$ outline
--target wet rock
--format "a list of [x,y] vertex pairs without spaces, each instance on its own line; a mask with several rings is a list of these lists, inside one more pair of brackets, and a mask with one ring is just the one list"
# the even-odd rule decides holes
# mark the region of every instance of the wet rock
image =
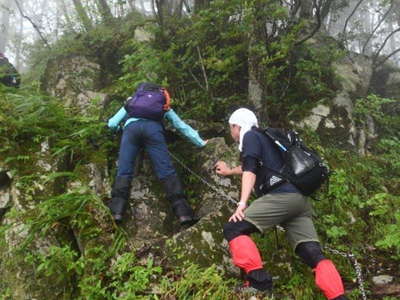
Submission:
[[[298,125],[303,128],[308,127],[317,132],[320,136],[322,142],[328,144],[334,141],[339,148],[356,151],[361,155],[365,155],[369,153],[374,142],[378,136],[378,131],[372,116],[366,116],[366,123],[362,126],[357,125],[354,118],[354,107],[357,100],[365,97],[372,92],[382,97],[400,99],[400,92],[399,88],[400,78],[400,70],[389,62],[373,71],[372,62],[368,57],[353,53],[332,64],[336,80],[336,96],[331,100],[324,101],[324,104],[319,104],[310,111],[308,116],[302,120],[294,122],[293,125]],[[399,104],[386,104],[384,110],[385,114],[395,115],[398,110]]]
[[387,61],[386,63],[376,68],[376,69],[371,79],[371,92],[386,98],[390,98],[400,100],[400,71],[398,67],[393,62]]
[[50,62],[47,66],[45,74],[42,81],[47,92],[64,100],[64,104],[68,107],[79,109],[80,112],[86,113],[91,103],[98,103],[99,106],[104,105],[108,98],[106,94],[98,92],[101,80],[101,69],[100,65],[83,56],[75,55],[64,57],[59,57]]
[[[309,127],[314,130],[317,130],[320,125],[321,121],[326,118],[329,114],[330,113],[330,109],[328,106],[324,105],[319,105],[311,110],[311,115],[302,121],[299,125],[301,127],[305,127],[305,126]],[[333,121],[329,121],[329,125],[327,125],[331,128],[336,126],[331,122]]]
[[231,274],[238,275],[239,270],[232,265],[227,243],[223,236],[222,228],[236,207],[231,201],[237,199],[238,195],[238,185],[234,184],[231,178],[229,179],[215,175],[214,167],[216,160],[223,160],[232,166],[237,166],[237,152],[226,144],[222,138],[216,138],[210,140],[206,148],[200,153],[198,161],[203,162],[201,165],[202,175],[213,188],[205,186],[205,191],[200,194],[201,206],[200,210],[202,218],[197,224],[188,229],[176,234],[166,242],[167,258],[171,264],[182,264],[186,261],[190,261],[205,267],[208,267],[213,264]]
[[377,276],[374,276],[372,279],[373,283],[376,285],[384,285],[392,282],[394,278],[392,276],[388,275],[381,275]]

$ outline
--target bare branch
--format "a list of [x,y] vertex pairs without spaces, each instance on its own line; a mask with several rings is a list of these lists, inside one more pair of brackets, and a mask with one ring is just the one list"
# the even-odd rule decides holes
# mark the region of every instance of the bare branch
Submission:
[[15,2],[19,11],[19,12],[23,18],[27,19],[32,25],[37,33],[38,33],[40,37],[46,46],[50,49],[51,49],[50,45],[44,37],[39,28],[32,20],[32,19],[23,13],[22,9],[18,0],[15,0]]
[[342,32],[343,38],[344,41],[347,42],[346,39],[346,31],[349,21],[355,13],[360,5],[361,5],[364,0],[359,0],[358,2],[350,14],[347,18],[345,22],[345,24]]
[[189,69],[189,72],[193,78],[199,86],[200,88],[206,90],[207,92],[207,89],[203,86],[199,80],[193,73],[191,69]]
[[361,53],[364,54],[366,48],[370,40],[371,40],[375,33],[377,29],[378,29],[389,14],[391,11],[394,5],[394,4],[393,0],[392,0],[389,8],[386,12],[382,17],[369,36],[364,45],[362,49]]
[[[398,32],[400,32],[400,27],[390,33],[385,39],[381,46],[375,54],[373,60],[374,64],[376,64],[378,59],[379,55],[385,46],[386,44],[392,36]],[[385,60],[386,62],[386,59]]]
[[321,8],[323,0],[321,0],[318,2],[317,2],[318,0],[314,0],[313,2],[313,6],[314,6],[316,10],[315,15],[316,13],[317,24],[311,33],[305,37],[301,40],[295,43],[295,46],[298,46],[306,41],[315,35],[316,33],[320,28],[322,24],[321,15],[320,16],[321,10]]
[[153,0],[151,1],[152,5],[152,9],[154,14],[158,20],[158,22],[161,27],[162,30],[163,26],[162,25],[163,21],[162,16],[162,12],[160,10],[160,4],[158,0]]
[[380,63],[383,64],[391,57],[400,52],[400,48],[397,49],[388,55],[382,60],[381,59]]
[[198,54],[201,65],[201,67],[205,83],[206,90],[209,91],[209,87],[208,80],[204,64],[202,56],[200,50],[200,49],[198,46],[196,47]]
[[331,9],[332,3],[336,0],[326,0],[324,4],[321,7],[321,11],[320,16],[321,14],[321,20],[325,20],[325,19],[328,15]]

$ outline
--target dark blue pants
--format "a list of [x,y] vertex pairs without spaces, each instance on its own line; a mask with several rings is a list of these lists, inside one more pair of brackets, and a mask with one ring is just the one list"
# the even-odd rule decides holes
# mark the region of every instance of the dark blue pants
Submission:
[[169,155],[165,138],[163,126],[160,122],[149,120],[140,120],[129,123],[124,129],[121,141],[118,163],[118,169],[117,176],[132,177],[133,175],[136,157],[142,147],[149,155],[156,175],[160,180],[177,173],[172,163],[170,155]]

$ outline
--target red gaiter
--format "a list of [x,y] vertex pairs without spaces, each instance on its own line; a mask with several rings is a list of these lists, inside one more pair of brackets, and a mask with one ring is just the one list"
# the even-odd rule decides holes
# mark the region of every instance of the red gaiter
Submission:
[[330,300],[335,298],[344,294],[344,289],[341,277],[332,261],[327,259],[324,259],[319,262],[314,270],[315,272],[315,281],[316,285],[320,288],[326,297],[326,298]]
[[240,235],[229,242],[230,249],[233,261],[235,265],[243,269],[247,275],[250,271],[263,268],[260,254],[258,248],[250,237],[246,235]]

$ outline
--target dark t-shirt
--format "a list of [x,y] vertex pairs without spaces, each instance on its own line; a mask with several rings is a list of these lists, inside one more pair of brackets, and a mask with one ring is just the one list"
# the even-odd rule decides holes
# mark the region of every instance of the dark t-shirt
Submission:
[[[244,134],[243,140],[243,144],[241,156],[242,161],[249,157],[261,161],[263,166],[267,166],[267,169],[262,168],[261,164],[258,164],[256,168],[252,167],[248,168],[246,164],[242,165],[243,171],[255,171],[256,177],[265,176],[277,174],[272,171],[268,170],[269,169],[280,170],[283,164],[283,159],[279,150],[273,143],[271,139],[264,135],[263,133],[253,129]],[[272,190],[268,193],[292,193],[299,192],[295,186],[288,182],[285,182]]]

